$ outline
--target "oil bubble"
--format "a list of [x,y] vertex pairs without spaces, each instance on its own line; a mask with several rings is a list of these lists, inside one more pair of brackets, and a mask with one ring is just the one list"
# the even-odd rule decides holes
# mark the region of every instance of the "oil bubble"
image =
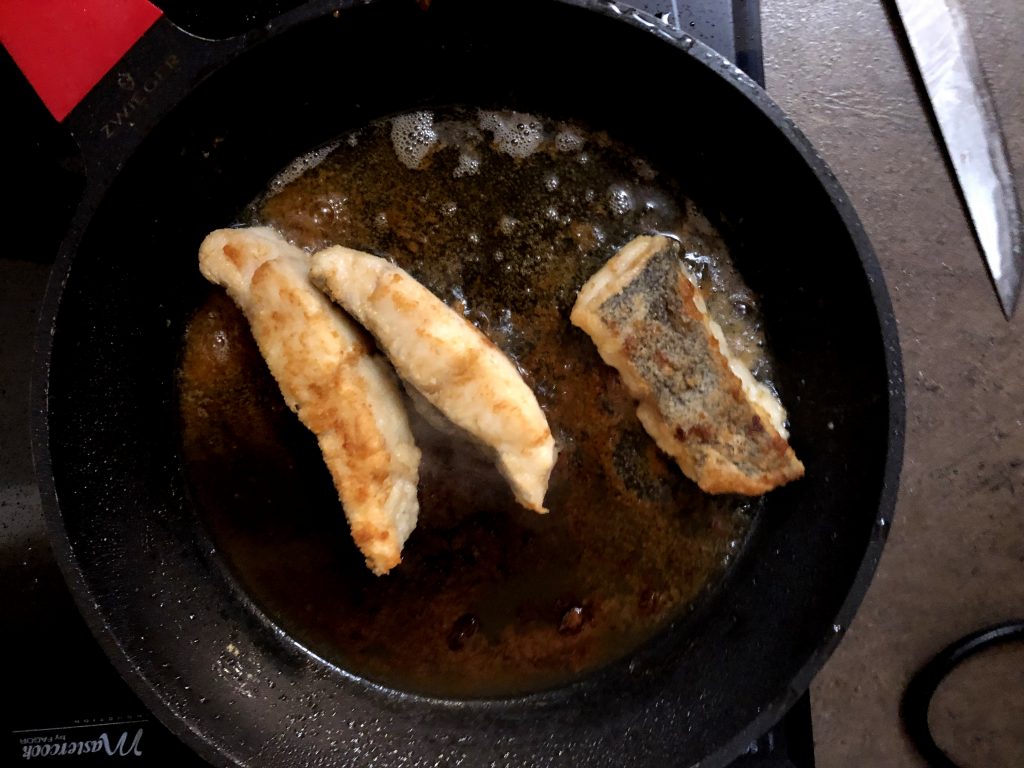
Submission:
[[437,141],[438,136],[434,126],[434,114],[426,110],[402,115],[392,120],[391,137],[394,150],[399,160],[407,167],[411,169],[418,169],[423,160]]
[[634,209],[634,201],[632,193],[624,186],[616,184],[611,186],[608,193],[609,205],[612,212],[618,215],[625,215]]
[[555,137],[555,147],[560,152],[575,152],[581,150],[584,144],[584,137],[576,130],[569,127],[565,127],[558,131]]
[[464,148],[459,155],[457,165],[452,175],[457,178],[479,174],[481,161],[479,154],[473,148]]
[[480,129],[492,133],[494,146],[500,152],[518,158],[528,157],[539,148],[545,137],[542,121],[528,113],[481,111],[478,116]]
[[279,190],[296,180],[308,171],[320,165],[338,146],[340,142],[333,142],[299,157],[284,169],[268,184],[272,190]]

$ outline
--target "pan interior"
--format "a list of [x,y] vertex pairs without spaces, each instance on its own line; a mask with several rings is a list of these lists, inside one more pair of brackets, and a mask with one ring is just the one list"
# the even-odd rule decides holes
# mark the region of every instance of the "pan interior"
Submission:
[[579,286],[619,248],[639,233],[671,232],[739,356],[764,379],[771,375],[755,299],[743,285],[720,234],[668,176],[605,133],[528,114],[462,108],[416,112],[374,122],[291,164],[242,218],[271,225],[308,250],[338,243],[392,258],[483,331],[516,363],[547,414],[560,450],[547,498],[548,516],[520,509],[488,455],[410,402],[405,403],[421,451],[419,525],[404,549],[403,563],[383,578],[365,569],[313,440],[285,407],[237,309],[215,288],[188,325],[181,374],[183,445],[194,498],[219,551],[249,595],[283,628],[326,660],[392,687],[443,697],[513,695],[561,684],[633,649],[707,590],[738,550],[759,499],[702,494],[655,445],[635,416],[635,405],[616,373],[601,361],[591,341],[568,320]]

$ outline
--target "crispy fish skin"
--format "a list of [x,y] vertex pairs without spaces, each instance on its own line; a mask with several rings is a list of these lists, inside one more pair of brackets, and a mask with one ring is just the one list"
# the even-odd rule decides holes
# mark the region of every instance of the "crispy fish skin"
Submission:
[[331,296],[371,332],[394,365],[400,376],[454,423],[496,453],[496,464],[522,506],[539,513],[547,512],[542,505],[557,452],[549,425],[534,395],[511,362],[488,338],[402,269],[380,257],[336,245],[314,254],[310,273],[313,282]]
[[369,354],[364,333],[319,292],[308,279],[309,256],[285,240],[271,228],[221,229],[208,235],[200,247],[199,264],[205,278],[224,287],[248,319],[257,344],[289,407],[316,436],[340,498],[354,539],[374,574],[382,575],[400,563],[402,547],[415,526],[418,513],[417,489],[420,453],[415,444],[397,384],[382,357]]
[[631,394],[639,401],[637,416],[661,449],[675,459],[684,473],[706,492],[758,495],[802,476],[805,470],[787,441],[784,409],[769,389],[755,380],[746,367],[731,355],[720,327],[709,317],[701,292],[678,256],[678,247],[667,238],[640,236],[626,245],[582,287],[571,314],[571,322],[589,334],[605,362],[617,369]]

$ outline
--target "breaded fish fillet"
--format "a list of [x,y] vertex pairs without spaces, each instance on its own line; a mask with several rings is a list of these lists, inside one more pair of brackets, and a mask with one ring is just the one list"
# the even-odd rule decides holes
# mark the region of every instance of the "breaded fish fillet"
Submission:
[[543,411],[511,361],[491,341],[406,272],[382,258],[335,245],[314,255],[310,274],[314,283],[330,295],[370,331],[402,377],[450,420],[496,453],[496,466],[509,483],[520,505],[537,512],[545,512],[543,501],[556,456],[555,442]]
[[397,384],[383,357],[368,354],[367,339],[359,328],[309,282],[309,256],[269,228],[223,229],[209,234],[200,247],[200,271],[208,280],[224,287],[248,319],[257,344],[286,401],[305,426],[315,434],[341,499],[354,539],[374,574],[383,574],[400,562],[402,547],[415,526],[418,514],[417,486],[420,452],[415,444]]
[[805,469],[787,442],[784,409],[770,390],[755,380],[748,369],[730,354],[720,326],[709,317],[702,294],[678,256],[678,246],[667,238],[641,236],[626,245],[583,285],[571,314],[571,321],[591,336],[603,360],[617,369],[631,394],[639,400],[637,416],[659,447],[675,459],[684,473],[707,492],[757,495],[802,476]]

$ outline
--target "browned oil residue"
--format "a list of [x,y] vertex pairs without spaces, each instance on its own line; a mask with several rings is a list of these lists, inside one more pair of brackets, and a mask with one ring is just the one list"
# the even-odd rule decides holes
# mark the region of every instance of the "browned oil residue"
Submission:
[[[560,685],[635,649],[717,580],[748,527],[754,509],[748,500],[703,495],[658,451],[635,417],[635,407],[613,370],[602,364],[590,340],[567,320],[578,289],[618,248],[637,234],[658,231],[677,235],[733,345],[760,376],[769,372],[754,301],[729,264],[723,243],[699,212],[685,204],[672,181],[604,134],[530,117],[455,110],[415,118],[428,126],[410,168],[399,159],[401,137],[387,120],[345,137],[316,166],[307,159],[276,182],[247,214],[247,221],[270,224],[309,250],[334,243],[387,255],[488,334],[519,366],[546,413],[561,448],[546,501],[551,513],[542,517],[519,507],[485,455],[410,412],[423,457],[419,494],[421,513],[399,567],[383,578],[371,575],[351,540],[341,507],[313,438],[287,410],[238,309],[216,288],[188,326],[180,378],[184,449],[194,496],[218,550],[251,598],[281,627],[322,657],[381,684],[433,695],[466,697],[516,694]],[[526,147],[495,139],[494,122],[499,119],[515,128],[527,119]]]

